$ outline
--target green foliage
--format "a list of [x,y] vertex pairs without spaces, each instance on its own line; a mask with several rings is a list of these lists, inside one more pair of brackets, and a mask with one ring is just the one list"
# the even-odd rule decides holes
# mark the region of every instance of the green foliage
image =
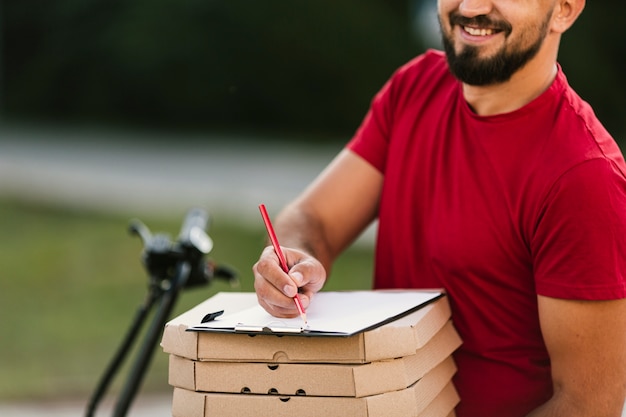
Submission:
[[36,2],[31,1],[11,1],[5,8],[6,31],[7,95],[6,107],[8,114],[31,114],[59,118],[99,119],[181,127],[189,126],[313,130],[322,131],[353,130],[362,117],[373,94],[396,67],[417,52],[407,30],[399,30],[402,8],[371,0],[285,2],[274,0],[258,2],[203,0],[187,0],[181,3],[167,0],[101,1],[78,2],[74,1]]
[[[0,200],[0,264],[3,268],[0,295],[0,308],[3,318],[0,358],[0,400],[72,397],[80,396],[87,399],[127,330],[146,293],[148,279],[140,261],[142,245],[139,239],[128,234],[127,229],[130,218]],[[253,230],[237,224],[220,222],[219,215],[215,213],[209,232],[216,245],[209,258],[239,271],[240,287],[232,288],[224,282],[214,282],[208,287],[186,290],[181,293],[173,315],[179,314],[219,291],[254,291],[251,268],[263,246],[266,232],[262,225]],[[343,256],[334,270],[328,289],[369,289],[371,272],[371,249],[355,247]],[[157,346],[154,359],[143,387],[144,391],[163,391],[172,389],[167,385],[167,356]],[[163,232],[177,236],[182,219],[141,219],[154,233]],[[117,379],[112,391],[118,390],[128,369],[124,368]]]
[[622,146],[626,146],[626,85],[626,43],[620,40],[622,23],[626,17],[626,7],[621,0],[608,0],[603,2],[588,1],[585,9],[575,24],[563,37],[559,58],[570,83],[579,94],[592,105],[597,115]]
[[[232,0],[135,0],[131,1],[111,0],[4,0],[2,15],[4,116],[57,120],[140,125],[149,127],[307,132],[325,136],[350,135],[363,117],[373,95],[398,66],[423,50],[422,43],[410,26],[410,6],[428,0],[348,0],[252,1]],[[621,24],[626,18],[626,9],[620,0],[588,2],[580,19],[565,35],[559,58],[573,86],[593,105],[599,117],[618,141],[626,137],[626,60],[625,42],[621,42]]]

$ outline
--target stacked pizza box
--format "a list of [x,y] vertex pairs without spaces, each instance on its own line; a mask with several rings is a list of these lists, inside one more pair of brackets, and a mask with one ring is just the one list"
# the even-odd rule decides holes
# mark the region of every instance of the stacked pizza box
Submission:
[[451,355],[460,346],[461,341],[450,319],[450,310],[447,297],[443,296],[408,314],[369,330],[345,337],[307,337],[296,335],[255,334],[231,332],[199,332],[188,330],[202,321],[207,312],[249,308],[257,303],[255,295],[250,293],[219,293],[171,321],[165,327],[161,346],[170,357],[169,382],[173,387],[172,417],[281,417],[336,416],[391,417],[424,416],[441,417],[454,416],[454,409],[459,399],[452,382],[456,369]]

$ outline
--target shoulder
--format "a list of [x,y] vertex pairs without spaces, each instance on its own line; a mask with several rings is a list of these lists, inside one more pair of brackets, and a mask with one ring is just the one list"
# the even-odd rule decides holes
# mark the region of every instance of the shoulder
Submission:
[[[432,101],[432,97],[437,96],[436,92],[440,91],[437,80],[445,79],[454,80],[448,69],[445,56],[441,51],[429,50],[407,62],[396,70],[373,98],[369,110],[348,146],[354,151],[366,159],[380,170],[384,171],[388,148],[393,131],[397,129],[402,120],[412,120],[411,117],[402,117],[408,114],[417,114]],[[453,80],[448,84],[454,84]]]
[[398,72],[410,72],[416,70],[420,71],[426,69],[435,69],[441,71],[447,71],[448,69],[447,63],[445,55],[442,51],[431,49],[429,49],[422,54],[414,58],[403,65],[398,70]]
[[382,89],[378,92],[377,99],[389,103],[391,108],[398,110],[425,104],[436,98],[447,96],[446,92],[458,90],[459,83],[452,75],[449,70],[446,58],[443,52],[436,50],[429,50],[407,62],[396,70]]
[[449,71],[447,61],[443,52],[436,50],[427,50],[426,52],[409,61],[397,69],[393,75],[391,80],[401,83],[414,82],[418,80],[431,80],[434,78],[448,78],[452,79],[452,75]]
[[[621,176],[626,176],[626,165],[620,149],[617,143],[595,115],[591,106],[578,95],[568,83],[565,75],[560,68],[556,79],[544,95],[528,107],[532,110],[533,124],[541,141],[538,163],[534,165],[540,178],[547,183],[557,181],[570,171],[589,161],[596,160],[606,160]],[[592,164],[593,167],[601,167],[603,164]]]
[[615,162],[620,166],[624,167],[622,154],[616,142],[597,117],[590,104],[580,97],[569,84],[566,77],[560,67],[555,84],[558,98],[557,102],[559,109],[558,116],[555,122],[562,139],[569,148],[583,151],[581,157],[585,159],[600,158],[606,158]]

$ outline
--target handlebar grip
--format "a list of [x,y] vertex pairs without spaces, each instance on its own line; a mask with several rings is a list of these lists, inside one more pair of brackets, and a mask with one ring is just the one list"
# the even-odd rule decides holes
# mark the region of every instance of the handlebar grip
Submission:
[[209,217],[207,212],[198,208],[194,208],[189,211],[183,223],[179,236],[179,241],[182,245],[194,247],[204,253],[208,253],[212,248],[213,244],[206,232]]

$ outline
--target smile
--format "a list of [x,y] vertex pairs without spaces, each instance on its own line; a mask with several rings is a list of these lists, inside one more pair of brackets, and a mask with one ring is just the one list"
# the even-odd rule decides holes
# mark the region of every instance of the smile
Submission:
[[497,33],[497,31],[492,29],[480,28],[475,28],[467,26],[463,26],[463,30],[469,34],[473,36],[490,36],[496,33]]

